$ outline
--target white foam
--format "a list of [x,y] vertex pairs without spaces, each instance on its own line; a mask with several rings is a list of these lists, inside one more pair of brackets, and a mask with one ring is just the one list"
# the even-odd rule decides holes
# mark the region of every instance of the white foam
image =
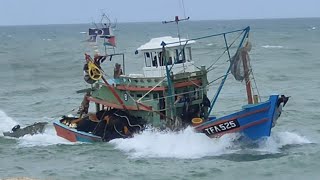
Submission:
[[18,142],[20,146],[25,147],[42,146],[46,146],[58,144],[75,144],[67,140],[56,135],[56,133],[53,127],[49,125],[48,124],[43,134],[27,135],[24,136],[19,138]]
[[192,128],[188,128],[185,130],[177,133],[171,132],[145,131],[141,134],[136,135],[132,138],[128,139],[116,139],[109,142],[114,145],[116,149],[120,150],[128,154],[132,158],[168,158],[191,159],[195,159],[210,156],[220,156],[226,154],[240,153],[245,152],[248,150],[257,152],[259,154],[267,154],[280,153],[282,146],[311,143],[307,138],[291,132],[283,132],[275,133],[270,137],[258,142],[258,147],[252,148],[252,146],[247,146],[239,145],[239,134],[227,134],[217,139],[209,139],[206,135],[194,132]]
[[4,111],[0,110],[0,136],[3,136],[3,132],[9,131],[11,130],[13,126],[17,125],[18,123],[11,118],[12,117],[7,116],[7,115]]
[[[42,134],[37,134],[32,136],[30,135],[26,135],[22,137],[21,136],[18,140],[19,145],[24,146],[45,146],[57,144],[74,144],[56,135],[56,133],[52,125],[48,124],[46,127],[45,132]],[[7,115],[4,111],[0,110],[0,136],[3,136],[3,132],[10,131],[11,131],[12,127],[18,124],[18,123],[8,116]],[[12,137],[5,137],[8,138],[12,139]]]
[[115,145],[115,148],[128,153],[130,157],[137,158],[144,157],[169,158],[173,158],[190,159],[199,158],[207,156],[217,156],[223,154],[230,153],[234,152],[228,147],[231,147],[233,140],[239,136],[236,134],[229,134],[222,137],[218,139],[211,139],[205,135],[199,133],[195,133],[192,128],[188,128],[180,132],[166,132],[150,131],[145,131],[141,134],[135,135],[134,138],[126,139],[116,139],[111,141],[110,143]]
[[313,143],[305,137],[299,135],[291,132],[274,132],[271,136],[263,141],[260,142],[259,147],[257,150],[266,152],[271,153],[279,153],[281,148],[288,145],[293,145],[306,144]]
[[265,48],[283,48],[283,46],[277,45],[265,45],[261,47]]

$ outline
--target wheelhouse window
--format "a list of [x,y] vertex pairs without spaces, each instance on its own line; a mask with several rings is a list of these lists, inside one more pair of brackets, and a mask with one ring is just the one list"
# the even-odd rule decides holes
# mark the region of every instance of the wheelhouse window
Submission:
[[152,53],[146,52],[145,54],[144,52],[145,60],[145,66],[147,67],[151,67],[152,59]]
[[152,58],[152,66],[154,67],[158,67],[158,53],[156,52],[150,54],[153,55]]
[[164,66],[165,65],[163,53],[161,52],[158,53],[158,57],[160,64],[160,66]]
[[191,47],[187,47],[186,50],[186,60],[188,61],[192,61]]
[[186,59],[185,56],[185,50],[183,49],[177,49],[175,50],[176,52],[176,57],[175,62],[176,64],[183,63],[184,63]]

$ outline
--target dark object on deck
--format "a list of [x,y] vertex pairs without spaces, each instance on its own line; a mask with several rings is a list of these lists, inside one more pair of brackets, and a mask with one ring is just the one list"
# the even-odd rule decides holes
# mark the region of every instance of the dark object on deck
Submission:
[[3,132],[4,136],[8,136],[18,138],[28,134],[32,135],[42,133],[44,132],[45,126],[46,125],[49,123],[45,122],[38,122],[23,128],[20,128],[20,125],[17,125],[13,127],[11,131],[5,132]]

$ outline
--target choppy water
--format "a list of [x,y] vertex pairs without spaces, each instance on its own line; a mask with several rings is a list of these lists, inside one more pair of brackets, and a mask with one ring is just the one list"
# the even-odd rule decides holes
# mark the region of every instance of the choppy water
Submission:
[[[251,57],[257,83],[263,99],[275,92],[292,96],[270,138],[262,140],[254,145],[239,141],[237,134],[226,135],[219,139],[209,139],[201,134],[195,134],[190,128],[178,133],[165,133],[148,130],[130,139],[122,139],[114,140],[109,143],[71,143],[56,136],[53,127],[49,126],[44,134],[24,137],[18,139],[2,137],[2,132],[10,130],[15,124],[27,125],[39,121],[51,122],[61,115],[69,113],[80,104],[83,95],[74,93],[77,90],[88,87],[82,79],[83,53],[93,49],[82,41],[86,39],[85,34],[81,33],[87,29],[90,25],[64,25],[0,27],[0,103],[0,178],[24,176],[47,179],[216,179],[318,179],[320,175],[318,168],[320,164],[320,148],[319,144],[320,130],[319,118],[320,58],[320,19],[307,19],[256,20],[187,22],[182,25],[182,32],[192,37],[244,27],[250,25],[252,29],[251,40],[253,46]],[[126,72],[139,73],[142,64],[141,55],[134,55],[135,49],[153,37],[176,34],[175,25],[163,25],[159,23],[132,23],[128,24],[119,24],[117,28],[118,52],[126,53]],[[245,103],[245,91],[243,84],[235,82],[230,76],[214,113],[221,115],[239,107]],[[201,43],[194,50],[194,59],[201,65],[209,65],[212,59],[205,57],[209,54],[211,47],[217,46],[215,40]],[[216,78],[214,71],[209,74],[210,81]],[[217,69],[219,73],[224,71]],[[213,89],[210,93],[212,98]]]

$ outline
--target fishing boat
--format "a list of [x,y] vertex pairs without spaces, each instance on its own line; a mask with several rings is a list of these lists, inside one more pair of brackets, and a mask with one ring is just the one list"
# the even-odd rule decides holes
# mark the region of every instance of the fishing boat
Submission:
[[[203,133],[212,138],[219,137],[227,133],[238,133],[250,139],[254,140],[270,136],[271,131],[280,115],[283,107],[288,102],[288,97],[281,95],[272,95],[263,102],[259,95],[254,93],[252,85],[252,79],[253,73],[251,69],[249,54],[251,47],[249,40],[250,26],[246,28],[189,39],[185,38],[168,36],[155,38],[137,48],[136,54],[139,54],[144,65],[140,74],[130,74],[125,71],[126,64],[123,53],[106,53],[102,56],[96,53],[93,58],[89,54],[85,54],[84,78],[87,83],[91,84],[91,88],[79,91],[85,94],[77,115],[73,117],[64,117],[54,122],[57,135],[73,142],[79,141],[86,142],[109,141],[116,138],[129,138],[147,128],[154,128],[165,130],[179,131],[189,126],[193,126],[196,132]],[[215,81],[220,81],[216,87],[216,92],[210,101],[208,91],[212,84],[208,80],[208,72],[215,69],[211,67],[199,66],[193,56],[193,47],[199,41],[217,37],[223,38],[223,47],[222,54],[227,56],[228,65],[225,73]],[[221,117],[214,116],[212,112],[229,74],[233,74],[236,80],[244,82],[247,94],[247,102],[239,110]],[[115,46],[114,36],[110,27],[104,26],[100,28],[89,29],[89,39],[103,38],[105,46]],[[113,78],[106,74],[102,64],[110,66],[112,58],[117,56],[123,57],[121,63],[115,63]],[[175,20],[163,23],[174,23],[178,25],[180,21],[185,20],[175,16]],[[95,112],[88,112],[90,104],[95,104]],[[234,41],[228,43],[228,37],[237,37]]]

